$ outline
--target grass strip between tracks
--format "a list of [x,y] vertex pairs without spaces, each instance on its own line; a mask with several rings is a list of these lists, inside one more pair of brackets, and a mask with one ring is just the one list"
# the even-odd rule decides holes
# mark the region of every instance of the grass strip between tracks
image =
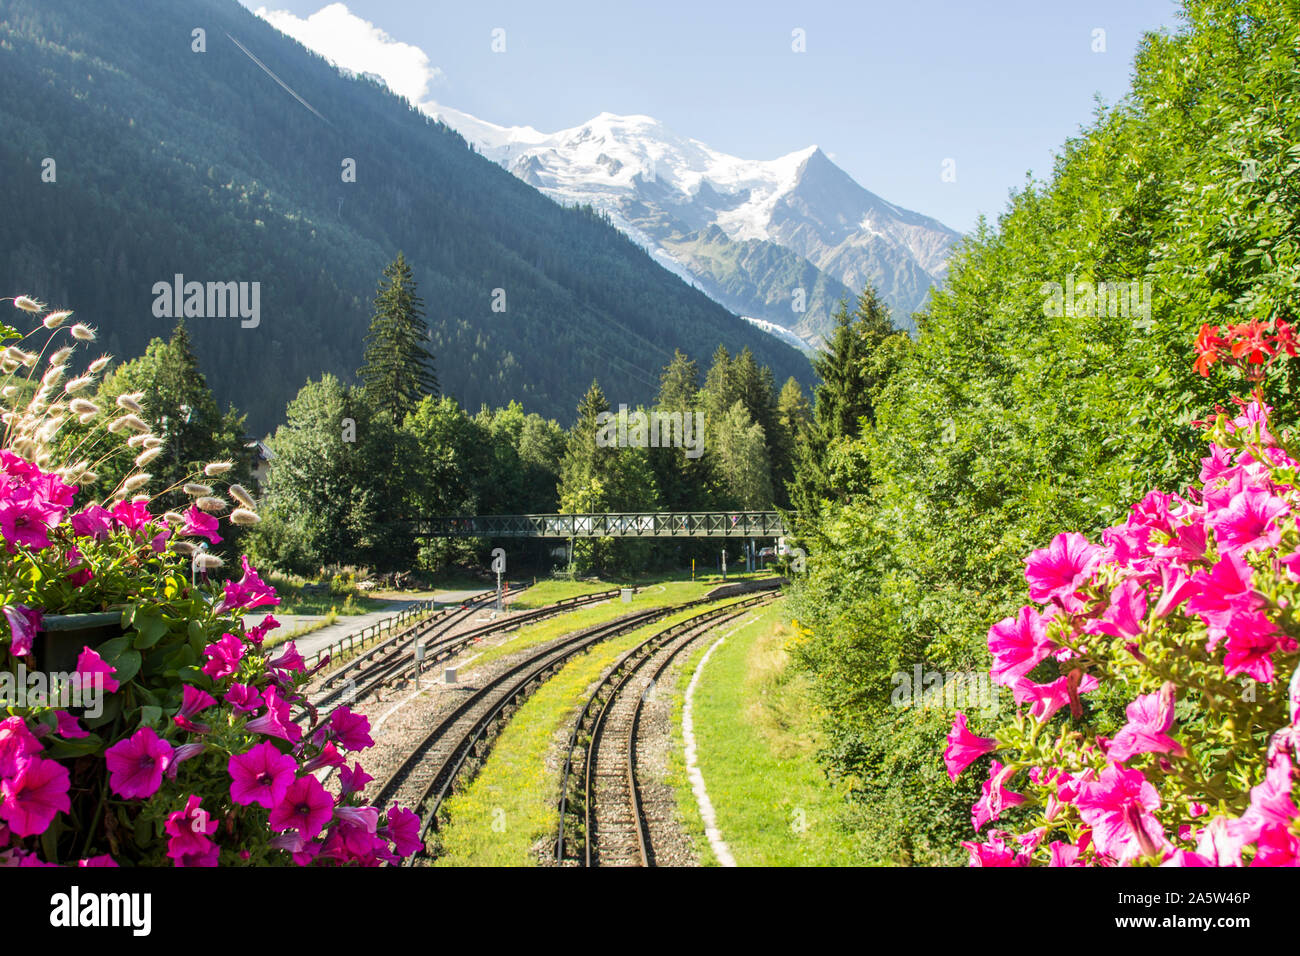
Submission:
[[[561,749],[593,683],[626,651],[659,630],[707,609],[699,607],[678,612],[630,633],[598,644],[572,661],[534,692],[503,729],[482,768],[467,789],[444,802],[445,821],[436,837],[440,842],[439,866],[531,866],[554,853],[560,766],[554,755]],[[615,614],[577,624],[578,611],[565,616],[565,625],[553,636],[626,613],[629,606],[614,601]],[[641,609],[701,596],[708,587],[700,586],[699,594],[656,593],[660,601],[640,604]],[[517,651],[516,642],[504,646]],[[736,598],[709,607],[724,606]]]
[[[817,763],[818,721],[806,678],[793,665],[784,646],[793,637],[784,600],[764,610],[754,624],[728,637],[710,658],[694,694],[693,717],[698,764],[716,814],[718,828],[739,866],[840,866],[860,863],[851,829],[847,826],[844,801]],[[667,780],[676,790],[681,820],[703,864],[717,865],[704,834],[704,825],[687,779],[681,733],[681,707],[685,688],[712,639],[693,651],[679,671],[673,710],[673,755]]]
[[631,612],[675,604],[702,597],[717,584],[701,582],[671,582],[635,594],[631,602],[624,603],[617,597],[610,601],[565,612],[535,624],[524,627],[504,643],[484,649],[474,661],[472,666],[479,667],[505,656],[593,625],[603,623]]

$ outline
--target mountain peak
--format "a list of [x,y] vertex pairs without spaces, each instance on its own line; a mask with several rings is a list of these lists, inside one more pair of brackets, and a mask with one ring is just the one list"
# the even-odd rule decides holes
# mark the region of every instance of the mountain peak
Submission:
[[[728,307],[786,327],[796,322],[815,336],[822,318],[781,313],[768,303],[790,301],[789,290],[769,288],[773,283],[845,286],[854,293],[872,281],[904,322],[937,281],[956,233],[937,222],[889,203],[861,186],[816,143],[767,161],[734,156],[676,132],[651,115],[602,112],[581,125],[545,134],[530,127],[501,127],[449,109],[442,116],[490,158],[564,205],[589,204],[608,214],[611,221],[668,268],[703,288]],[[769,271],[763,275],[733,275],[743,257],[737,250],[723,251],[726,244],[765,243],[770,256],[748,252],[750,267]],[[740,301],[716,291],[721,287],[767,288],[760,302]],[[682,244],[702,243],[709,248],[687,248]]]

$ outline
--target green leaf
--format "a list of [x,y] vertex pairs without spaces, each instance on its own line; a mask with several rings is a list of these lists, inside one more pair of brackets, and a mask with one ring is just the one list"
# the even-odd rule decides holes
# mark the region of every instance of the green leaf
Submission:
[[162,716],[162,707],[154,705],[146,705],[139,709],[141,726],[145,726],[156,727]]
[[48,745],[42,755],[58,759],[73,758],[96,753],[104,746],[104,742],[98,734],[91,734],[88,737],[70,740],[55,739]]
[[92,730],[109,723],[120,715],[122,708],[122,698],[119,694],[109,695],[105,701],[102,713],[98,717],[85,719],[85,725]]
[[124,650],[111,662],[116,671],[114,678],[120,683],[124,683],[135,677],[140,670],[142,659],[140,652],[133,650]]
[[161,616],[139,614],[136,618],[137,635],[134,641],[134,647],[138,649],[146,649],[155,645],[168,631],[168,626]]

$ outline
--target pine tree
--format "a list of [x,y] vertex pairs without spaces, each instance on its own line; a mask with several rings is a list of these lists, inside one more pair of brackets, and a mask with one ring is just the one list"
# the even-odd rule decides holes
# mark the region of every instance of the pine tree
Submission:
[[358,372],[367,398],[376,409],[387,413],[395,424],[400,425],[406,414],[414,409],[424,396],[437,394],[439,386],[434,367],[434,358],[422,345],[428,336],[428,328],[424,319],[423,302],[418,295],[410,266],[400,251],[395,260],[384,270],[374,302],[375,310],[365,342],[364,365]]
[[688,411],[694,408],[699,396],[699,371],[697,363],[679,350],[675,350],[673,358],[661,373],[657,404],[658,408],[665,411]]
[[887,306],[882,302],[874,288],[868,285],[859,296],[853,312],[849,313],[847,303],[842,303],[836,317],[836,326],[827,344],[827,350],[813,359],[813,367],[823,381],[814,390],[813,421],[798,444],[791,493],[792,505],[802,513],[810,515],[818,510],[822,501],[828,498],[844,500],[846,493],[827,472],[826,462],[828,451],[833,443],[855,438],[861,434],[863,424],[870,426],[875,420],[875,399],[895,367],[888,357],[895,352],[886,345],[904,334],[893,326]]

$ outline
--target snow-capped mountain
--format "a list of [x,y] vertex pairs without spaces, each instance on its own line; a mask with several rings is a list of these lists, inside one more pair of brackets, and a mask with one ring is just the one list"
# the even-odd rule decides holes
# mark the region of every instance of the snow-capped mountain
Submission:
[[910,313],[921,306],[930,288],[941,281],[957,233],[937,221],[894,205],[863,188],[814,146],[768,161],[740,159],[678,134],[649,116],[603,113],[579,127],[546,134],[531,127],[502,127],[438,104],[426,104],[425,110],[462,134],[479,152],[563,204],[588,204],[608,214],[615,225],[648,250],[657,261],[742,316],[790,330],[807,343],[815,344],[833,323],[833,314],[841,297],[853,297],[870,281],[893,308],[897,325],[911,327]]

